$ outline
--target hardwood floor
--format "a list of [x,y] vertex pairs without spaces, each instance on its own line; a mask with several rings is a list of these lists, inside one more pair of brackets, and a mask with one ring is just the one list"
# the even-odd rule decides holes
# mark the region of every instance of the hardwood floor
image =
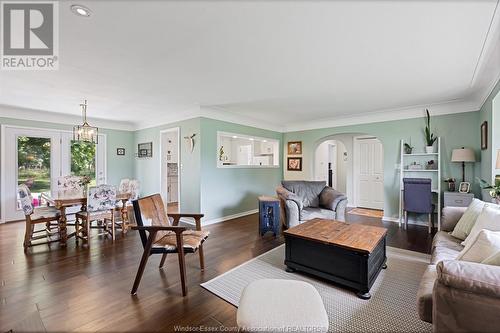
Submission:
[[[58,244],[36,246],[26,255],[22,246],[24,223],[11,223],[0,225],[0,332],[42,331],[99,331],[103,332],[132,331],[140,332],[171,331],[177,326],[203,326],[208,327],[235,326],[236,308],[201,288],[199,284],[215,277],[238,265],[283,243],[283,238],[275,239],[270,232],[262,238],[258,234],[258,216],[256,214],[206,227],[212,233],[204,246],[206,268],[204,272],[199,271],[198,255],[186,256],[188,296],[182,298],[177,259],[174,255],[167,258],[164,269],[160,270],[158,266],[161,256],[151,256],[136,296],[131,296],[130,291],[142,252],[142,246],[137,232],[132,231],[123,239],[120,235],[114,244],[105,237],[92,239],[90,250],[75,245],[74,238],[68,241],[68,248],[60,248]],[[347,214],[348,222],[385,226],[388,230],[388,245],[423,252],[429,252],[431,239],[425,227],[411,225],[408,231],[399,228],[397,223],[383,222],[379,219]]]

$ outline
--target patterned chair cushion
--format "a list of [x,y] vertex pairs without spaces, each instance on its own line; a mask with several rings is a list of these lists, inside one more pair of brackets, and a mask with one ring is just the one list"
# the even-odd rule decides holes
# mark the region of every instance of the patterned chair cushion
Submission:
[[130,180],[127,178],[123,179],[121,179],[120,183],[118,188],[119,192],[129,192],[130,188]]
[[132,180],[131,180],[129,185],[129,189],[131,196],[129,201],[137,200],[139,198],[140,188],[140,181],[135,179],[134,179]]
[[33,213],[34,209],[33,201],[30,190],[29,189],[25,184],[20,184],[18,187],[18,194],[21,206],[22,209],[25,215],[26,216],[30,215]]
[[116,206],[116,187],[109,185],[100,185],[95,187],[90,187],[88,191],[87,206],[87,211],[90,212],[102,211],[114,209]]
[[75,176],[69,175],[71,176],[63,176],[58,178],[57,183],[57,187],[58,191],[68,191],[76,190],[74,191],[83,190],[82,177],[78,176]]
[[[209,235],[209,231],[186,230],[182,233],[183,239],[183,248],[188,249],[193,251],[199,248],[203,241],[206,240]],[[164,236],[155,241],[153,245],[154,248],[164,248],[170,251],[175,251],[177,248],[176,236],[174,232],[168,230]]]
[[31,219],[34,220],[45,218],[52,218],[56,219],[60,217],[60,211],[57,209],[53,207],[41,207],[39,208],[35,208],[33,214],[31,215]]

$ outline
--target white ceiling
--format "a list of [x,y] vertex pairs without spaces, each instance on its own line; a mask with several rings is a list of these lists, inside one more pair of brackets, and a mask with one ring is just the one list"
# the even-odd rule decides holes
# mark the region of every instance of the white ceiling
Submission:
[[429,107],[437,113],[464,112],[478,109],[498,78],[500,67],[499,61],[500,15],[497,0],[443,1],[162,1],[77,1],[94,11],[90,18],[77,17],[69,9],[73,1],[60,2],[60,69],[56,71],[0,71],[0,115],[14,109],[17,114],[37,115],[34,109],[79,116],[79,104],[83,98],[89,99],[89,116],[121,122],[115,126],[142,128],[201,115],[280,130],[288,130],[329,126],[390,117],[391,112],[397,117],[411,117]]

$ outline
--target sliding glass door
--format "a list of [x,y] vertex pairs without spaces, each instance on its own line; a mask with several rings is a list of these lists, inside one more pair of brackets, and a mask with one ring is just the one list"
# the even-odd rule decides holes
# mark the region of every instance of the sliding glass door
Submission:
[[41,193],[57,189],[57,177],[65,175],[72,175],[90,176],[92,185],[105,183],[105,136],[99,138],[100,144],[96,145],[72,141],[72,134],[69,132],[2,126],[2,143],[1,194],[0,192],[2,222],[23,219],[24,216],[20,208],[17,191],[20,184],[24,184],[30,188],[33,198],[33,205],[38,206],[45,204],[41,197]]

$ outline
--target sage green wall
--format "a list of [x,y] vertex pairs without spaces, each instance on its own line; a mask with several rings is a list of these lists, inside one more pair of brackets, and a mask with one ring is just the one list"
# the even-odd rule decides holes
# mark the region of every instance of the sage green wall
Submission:
[[[257,196],[262,195],[274,195],[276,187],[282,179],[282,165],[278,168],[217,168],[217,132],[220,131],[273,139],[279,140],[282,148],[282,133],[205,118],[201,118],[201,205],[202,211],[205,215],[205,220],[210,220],[253,210],[258,208]],[[284,160],[281,149],[280,154],[280,161]]]
[[[135,177],[141,181],[141,195],[147,195],[161,192],[161,174],[160,145],[161,131],[165,129],[180,127],[180,150],[179,155],[181,167],[179,172],[181,176],[180,185],[181,211],[186,212],[197,213],[201,211],[200,202],[200,143],[202,140],[200,133],[200,118],[187,120],[163,125],[134,132],[135,136],[135,148],[138,143],[153,142],[153,154],[152,158],[135,158]],[[191,153],[188,142],[182,137],[196,133],[194,151]]]
[[488,149],[481,151],[481,178],[492,183],[493,183],[494,177],[496,173],[494,165],[496,161],[496,149],[500,149],[500,101],[498,96],[500,96],[500,80],[496,85],[491,94],[490,94],[481,108],[480,113],[480,124],[487,120],[488,124]]
[[[106,143],[107,163],[106,167],[107,173],[107,182],[111,184],[119,184],[121,178],[129,178],[134,176],[134,160],[133,156],[134,138],[134,133],[129,131],[115,130],[99,128],[99,132],[106,135]],[[61,124],[38,121],[33,121],[9,118],[4,118],[0,117],[0,125],[8,125],[29,127],[70,131],[72,130],[72,126]],[[122,156],[116,155],[116,148],[126,148],[126,155]]]
[[[323,138],[336,134],[361,133],[374,136],[382,141],[384,148],[384,185],[385,201],[384,216],[389,217],[397,217],[399,201],[399,171],[395,169],[400,157],[400,139],[411,140],[417,151],[423,151],[425,146],[423,136],[424,118],[410,119],[330,128],[284,133],[284,143],[297,140],[303,142],[303,172],[292,172],[284,171],[284,178],[303,179],[313,179],[313,165],[314,151]],[[450,177],[461,178],[461,169],[460,164],[450,162],[452,149],[464,146],[472,148],[476,150],[478,161],[480,154],[479,120],[480,112],[467,112],[456,114],[432,117],[432,130],[441,137],[442,151],[442,177]],[[473,165],[469,165],[466,170],[467,178],[473,184],[472,189],[478,195],[480,191],[475,179],[480,173],[480,162]]]

